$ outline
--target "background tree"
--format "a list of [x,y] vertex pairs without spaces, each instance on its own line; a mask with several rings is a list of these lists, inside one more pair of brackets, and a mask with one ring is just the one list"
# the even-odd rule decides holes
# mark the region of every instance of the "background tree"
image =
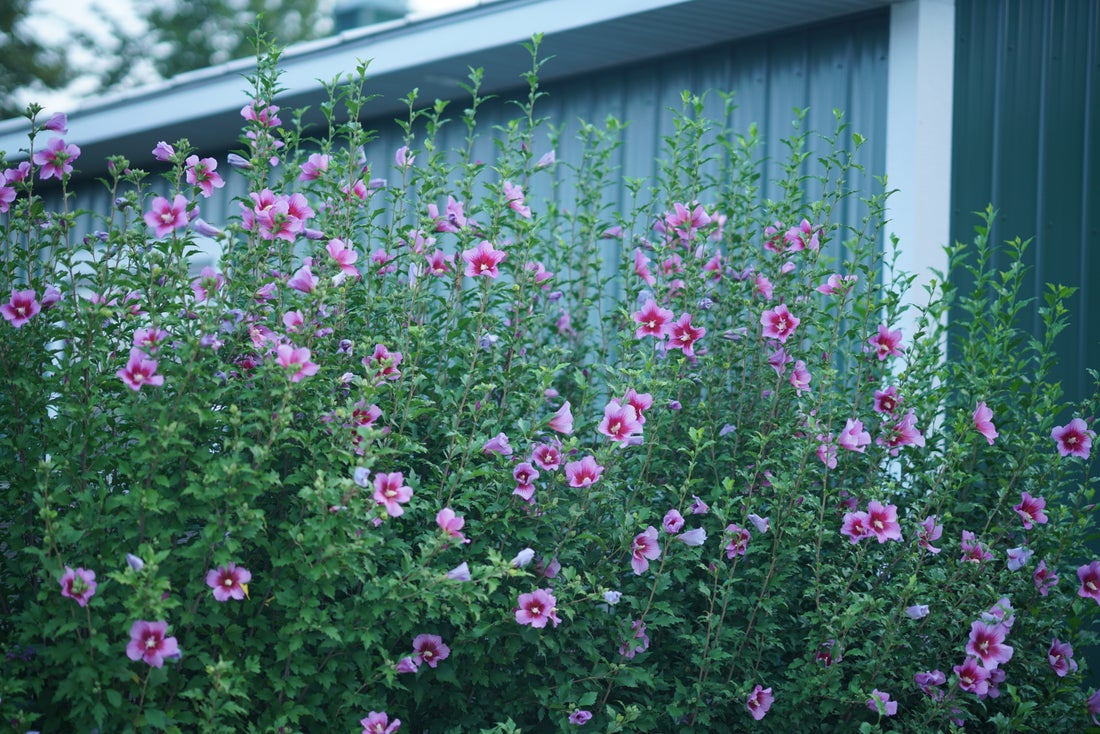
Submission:
[[0,5],[0,119],[18,116],[25,107],[17,100],[16,91],[28,87],[44,90],[62,88],[69,80],[67,53],[62,45],[50,46],[30,36],[26,31],[24,22],[30,15],[30,0],[4,0]]

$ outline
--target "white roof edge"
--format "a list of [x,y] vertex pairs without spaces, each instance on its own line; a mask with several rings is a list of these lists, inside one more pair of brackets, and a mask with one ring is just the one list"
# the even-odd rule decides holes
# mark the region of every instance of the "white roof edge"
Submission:
[[[550,35],[606,21],[691,2],[687,0],[501,0],[440,15],[416,16],[340,33],[334,36],[289,47],[280,56],[282,94],[291,95],[320,91],[336,70],[342,75],[354,70],[359,61],[371,60],[368,77],[378,77],[405,69],[485,49],[522,43],[536,33]],[[69,115],[67,142],[88,145],[238,109],[247,98],[245,75],[255,68],[255,59],[247,58],[183,74],[166,81],[87,100]],[[0,122],[0,149],[12,157],[27,144],[27,121],[19,118]]]

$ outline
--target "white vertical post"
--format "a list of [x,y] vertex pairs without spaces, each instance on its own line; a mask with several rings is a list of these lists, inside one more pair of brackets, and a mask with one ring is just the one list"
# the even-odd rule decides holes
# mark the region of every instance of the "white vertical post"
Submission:
[[[886,174],[889,188],[898,190],[889,200],[887,232],[899,237],[898,270],[918,275],[904,302],[920,306],[928,300],[923,287],[933,279],[931,268],[946,272],[947,258],[943,249],[949,242],[955,22],[955,0],[906,0],[891,6],[888,73]],[[902,328],[905,342],[909,343],[916,331],[915,315],[908,312],[894,328]]]

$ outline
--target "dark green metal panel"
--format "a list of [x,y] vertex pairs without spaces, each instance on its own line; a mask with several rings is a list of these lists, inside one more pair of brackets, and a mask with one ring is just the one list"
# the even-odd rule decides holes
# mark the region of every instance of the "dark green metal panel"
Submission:
[[[1070,305],[1073,328],[1063,334],[1058,345],[1061,362],[1058,375],[1071,399],[1079,399],[1092,391],[1086,367],[1100,368],[1100,303],[1094,283],[1100,282],[1100,39],[1100,4],[1094,0],[956,0],[956,62],[954,106],[951,238],[966,241],[972,238],[976,212],[991,202],[1000,214],[990,239],[1035,238],[1028,254],[1029,275],[1027,296],[1041,298],[1047,282],[1056,282],[1080,288]],[[1041,325],[1036,307],[1028,312],[1026,327],[1037,333]]]

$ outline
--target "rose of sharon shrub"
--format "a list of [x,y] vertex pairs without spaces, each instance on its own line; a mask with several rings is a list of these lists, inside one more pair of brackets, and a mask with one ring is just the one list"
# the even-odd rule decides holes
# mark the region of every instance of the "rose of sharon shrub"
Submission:
[[[1070,406],[1048,375],[1068,289],[1051,287],[1038,339],[1025,339],[1011,327],[1022,268],[992,272],[987,213],[972,245],[951,247],[952,269],[968,268],[973,291],[939,290],[901,326],[901,295],[881,279],[885,194],[838,187],[855,164],[846,148],[809,155],[810,135],[796,127],[780,201],[758,200],[759,138],[702,118],[703,100],[688,94],[663,156],[668,163],[627,212],[602,206],[621,123],[576,128],[583,169],[556,163],[561,130],[537,127],[538,58],[515,123],[495,129],[499,155],[487,166],[436,144],[447,110],[410,99],[401,147],[385,151],[355,124],[301,130],[278,117],[277,53],[263,54],[242,111],[242,146],[223,169],[250,192],[224,222],[200,218],[221,177],[205,150],[150,139],[167,188],[116,158],[107,181],[112,209],[91,212],[85,240],[67,203],[79,149],[55,138],[23,161],[5,161],[0,268],[0,364],[4,364],[0,452],[4,565],[0,567],[0,720],[17,731],[569,731],[581,726],[600,731],[946,731],[952,727],[1078,731],[1100,713],[1100,696],[1081,687],[1100,601],[1100,562],[1083,542],[1094,531],[1092,451],[1098,400]],[[187,257],[199,235],[216,239],[224,255],[196,278]],[[332,102],[354,120],[364,112],[363,70]],[[466,112],[471,148],[481,102],[475,70]],[[55,129],[32,106],[27,114],[33,134]],[[862,224],[838,220],[862,198]],[[818,177],[821,200],[805,200],[807,177]],[[1015,241],[1003,253],[1017,264],[1025,246]],[[361,152],[391,168],[365,171]]]

